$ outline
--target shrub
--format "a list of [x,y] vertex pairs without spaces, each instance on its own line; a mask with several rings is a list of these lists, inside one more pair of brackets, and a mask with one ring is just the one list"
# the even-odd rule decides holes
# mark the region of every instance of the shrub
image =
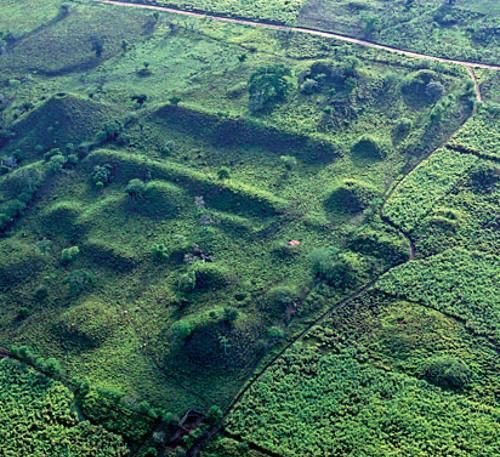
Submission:
[[103,187],[107,185],[111,182],[112,176],[112,166],[109,164],[105,164],[101,165],[96,165],[93,169],[91,176],[92,183],[97,187]]
[[353,286],[357,281],[358,274],[361,270],[362,264],[361,259],[355,254],[351,252],[340,252],[337,248],[330,247],[328,248],[319,248],[312,252],[310,257],[311,261],[311,269],[315,277],[324,281],[330,285],[344,289]]
[[141,199],[144,197],[146,186],[144,182],[139,179],[136,179],[136,178],[129,181],[125,189],[125,191],[131,199]]
[[33,295],[35,300],[39,301],[43,301],[48,297],[49,293],[49,291],[47,287],[43,285],[39,285],[35,290]]
[[229,307],[224,307],[224,315],[223,320],[229,324],[233,324],[237,319],[239,315],[239,311],[237,309],[227,306]]
[[428,70],[421,70],[409,76],[403,83],[401,88],[403,95],[407,96],[407,101],[410,100],[417,102],[433,103],[439,100],[445,93],[444,86],[439,82],[437,74],[435,72]]
[[351,148],[351,152],[356,156],[360,158],[371,159],[376,160],[380,160],[385,158],[387,154],[386,147],[377,139],[373,137],[368,135],[364,135],[357,140]]
[[282,317],[288,308],[289,307],[294,305],[297,299],[297,291],[292,287],[284,285],[274,287],[268,291],[267,296],[267,311],[274,317]]
[[252,113],[263,112],[271,109],[277,104],[285,100],[289,90],[289,85],[287,78],[290,74],[290,70],[282,65],[272,65],[258,68],[250,78],[248,86],[249,96],[249,108]]
[[196,287],[196,275],[194,271],[188,271],[178,277],[176,284],[176,288],[178,292],[182,294],[192,292]]
[[394,130],[393,135],[396,140],[401,140],[407,136],[410,132],[413,126],[413,124],[411,120],[406,118],[404,118],[399,121]]
[[79,256],[80,252],[80,250],[78,246],[71,246],[73,247],[63,249],[61,253],[61,255],[60,259],[62,264],[66,265],[73,262]]
[[470,382],[472,373],[467,364],[457,359],[446,356],[431,359],[424,370],[424,378],[429,382],[435,385],[446,389],[461,390],[465,388]]
[[174,323],[171,328],[171,332],[174,339],[180,342],[184,342],[188,338],[191,336],[195,329],[193,323],[186,319],[182,319]]
[[218,170],[217,175],[220,180],[225,180],[230,178],[231,174],[230,169],[227,167],[222,167]]
[[176,148],[176,144],[175,141],[171,140],[167,140],[160,149],[160,153],[165,156],[170,155],[174,152]]
[[163,243],[153,244],[151,251],[154,258],[159,261],[164,261],[162,260],[168,259],[169,255],[168,248]]
[[444,86],[438,81],[432,81],[426,86],[425,90],[425,94],[427,98],[430,102],[435,102],[441,99],[443,96],[445,92]]
[[312,95],[312,94],[317,92],[320,90],[320,86],[318,82],[319,81],[313,80],[315,79],[306,78],[302,84],[300,86],[300,92],[305,95]]
[[297,159],[293,156],[287,155],[282,155],[284,156],[280,156],[280,160],[283,165],[287,171],[291,171],[295,168],[296,168],[298,163]]
[[469,181],[472,188],[475,192],[482,193],[490,193],[494,191],[500,176],[500,169],[494,165],[490,165],[484,162],[481,162],[471,171]]
[[272,326],[267,329],[266,333],[268,338],[272,340],[280,340],[284,338],[285,334],[284,330],[280,327],[276,326]]
[[88,291],[94,286],[95,282],[95,277],[93,273],[87,270],[83,269],[79,269],[73,271],[67,275],[64,281],[67,284],[70,294],[75,296],[79,295],[84,292]]
[[47,171],[51,174],[55,174],[62,170],[62,169],[66,162],[66,158],[61,154],[55,154],[57,155],[53,155],[47,163]]

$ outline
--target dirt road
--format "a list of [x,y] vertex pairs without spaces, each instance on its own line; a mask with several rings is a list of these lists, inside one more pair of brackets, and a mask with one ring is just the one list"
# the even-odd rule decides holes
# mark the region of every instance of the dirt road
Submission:
[[423,59],[462,66],[468,68],[482,68],[496,71],[500,70],[500,65],[479,63],[438,57],[401,49],[390,46],[331,32],[327,32],[303,27],[281,25],[253,20],[221,16],[216,14],[191,11],[187,11],[175,8],[116,0],[93,0],[99,3],[125,7],[146,9],[165,12],[182,16],[201,18],[210,18],[217,21],[273,30],[288,31],[312,35],[337,40],[362,46],[402,55],[412,58]]

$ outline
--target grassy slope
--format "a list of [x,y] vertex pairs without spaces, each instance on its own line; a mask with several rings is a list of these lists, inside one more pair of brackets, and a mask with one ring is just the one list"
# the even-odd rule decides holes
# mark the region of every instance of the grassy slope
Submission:
[[[431,55],[482,62],[497,63],[499,56],[495,21],[500,17],[500,9],[495,1],[487,0],[459,0],[454,6],[447,6],[440,0],[421,2],[366,0],[354,2],[343,0],[333,2],[329,0],[296,0],[292,1],[274,0],[258,2],[249,2],[242,0],[225,0],[221,1],[207,0],[159,0],[156,4],[178,7],[187,10],[193,9],[218,14],[310,27],[373,40],[382,43]],[[147,4],[149,0],[141,0]]]

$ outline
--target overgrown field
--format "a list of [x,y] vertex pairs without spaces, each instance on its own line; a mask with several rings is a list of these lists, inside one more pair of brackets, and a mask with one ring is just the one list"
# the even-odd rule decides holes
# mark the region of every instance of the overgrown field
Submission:
[[[263,447],[287,455],[348,455],[361,449],[368,455],[478,455],[480,449],[494,452],[494,352],[490,345],[497,336],[495,221],[498,173],[495,162],[484,158],[496,149],[495,137],[484,145],[480,140],[459,150],[448,138],[470,138],[476,122],[485,122],[491,130],[490,105],[477,109],[471,78],[463,68],[413,60],[305,35],[258,29],[79,0],[66,4],[50,3],[18,19],[0,57],[0,347],[18,347],[16,356],[46,372],[47,359],[58,361],[45,382],[67,393],[61,411],[74,408],[69,388],[76,392],[77,411],[101,427],[94,439],[109,437],[117,456],[125,445],[138,457],[161,455],[168,449],[180,456],[209,428],[220,424],[222,412],[254,374],[304,330],[307,335],[285,352],[228,416],[229,436],[212,442],[206,456],[259,455]],[[193,6],[292,23],[300,2],[245,4],[249,12],[236,10],[240,2],[201,2]],[[466,383],[455,393],[430,381],[435,367],[426,362],[443,357],[465,363]],[[193,408],[207,415],[203,426],[172,444],[180,417]],[[313,330],[307,331],[320,315],[340,302],[346,305]],[[346,299],[368,283],[379,291],[351,302]],[[11,14],[31,2],[23,1],[4,7]],[[18,363],[5,359],[0,366],[20,370]],[[72,427],[85,427],[75,418]],[[9,431],[18,425],[9,419]]]
[[61,384],[15,361],[6,359],[0,361],[0,413],[2,424],[0,431],[1,455],[7,457],[11,456],[28,455],[35,457],[51,456],[60,457],[71,455],[99,457],[122,457],[128,455],[128,450],[120,436],[107,432],[103,427],[93,425],[86,420],[79,419],[72,392]]
[[400,48],[436,56],[497,64],[500,56],[499,47],[498,18],[500,18],[500,7],[495,0],[461,0],[450,2],[439,0],[416,1],[394,0],[389,2],[382,0],[362,0],[353,2],[348,0],[261,0],[257,1],[235,0],[134,0],[128,0],[132,3],[140,3],[175,7],[189,11],[206,12],[221,15],[292,25],[296,25],[339,33],[366,39]]
[[300,25],[344,33],[348,35],[361,37],[400,48],[417,51],[425,54],[458,59],[499,64],[499,38],[497,26],[500,15],[500,7],[497,2],[490,0],[460,0],[453,2],[438,0],[416,1],[396,0],[388,2],[381,0],[363,0],[354,2],[346,0],[335,1],[323,0],[309,0],[301,10],[298,21]]

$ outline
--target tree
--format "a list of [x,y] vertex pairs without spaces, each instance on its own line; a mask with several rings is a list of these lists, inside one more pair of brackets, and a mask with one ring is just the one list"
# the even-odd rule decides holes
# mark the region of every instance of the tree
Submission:
[[112,172],[112,165],[108,164],[101,165],[97,165],[94,167],[91,175],[92,181],[96,187],[103,187],[107,185],[111,182]]
[[225,167],[222,167],[218,170],[217,175],[220,180],[226,180],[230,178],[231,172],[230,174],[230,170],[228,167],[224,166]]
[[102,55],[104,50],[104,46],[103,42],[101,38],[97,36],[95,36],[91,38],[91,51],[95,53],[96,58],[101,58]]
[[80,254],[80,250],[78,246],[73,246],[69,248],[67,248],[62,250],[61,255],[61,264],[66,265],[73,262],[78,256]]
[[356,254],[349,252],[340,252],[337,248],[330,247],[328,248],[321,248],[316,250],[311,253],[311,266],[313,274],[318,278],[326,282],[330,285],[344,289],[351,286],[356,282],[357,274],[361,268],[361,262],[359,258]]
[[65,282],[68,286],[70,294],[76,296],[92,288],[95,283],[95,276],[90,271],[82,269],[78,269],[73,271],[66,276]]
[[457,359],[447,356],[432,358],[425,368],[424,373],[424,378],[429,382],[435,385],[446,389],[461,390],[465,388],[470,382],[472,373],[468,366],[463,362]]
[[127,186],[126,187],[125,191],[131,199],[141,199],[145,196],[146,187],[145,183],[139,179],[135,178],[135,179],[130,180]]
[[272,65],[258,68],[250,78],[248,86],[249,96],[249,108],[252,113],[257,113],[272,109],[275,105],[285,100],[289,90],[289,84],[287,78],[290,74],[290,70],[282,65]]
[[152,254],[155,259],[159,261],[162,261],[168,259],[169,255],[168,249],[167,246],[162,243],[157,243],[159,244],[154,244],[152,247]]

